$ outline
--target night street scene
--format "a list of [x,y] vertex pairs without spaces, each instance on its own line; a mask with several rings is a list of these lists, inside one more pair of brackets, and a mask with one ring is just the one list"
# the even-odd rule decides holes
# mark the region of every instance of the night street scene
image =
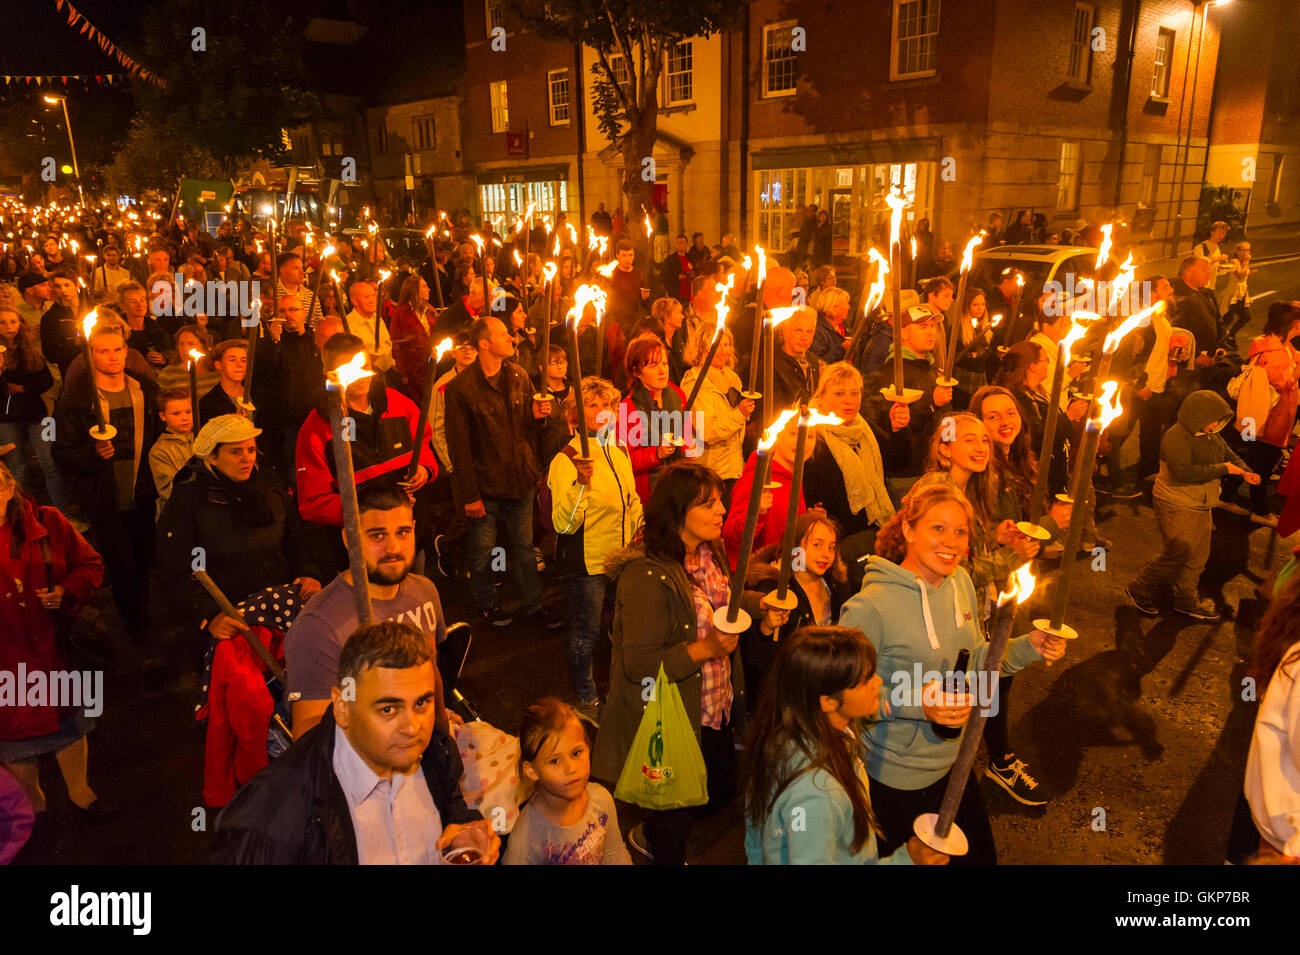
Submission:
[[[1263,0],[0,0],[0,862],[14,867],[13,926],[104,926],[162,936],[200,914],[225,865],[1005,866],[1006,893],[1045,889],[1028,866],[1132,868],[1059,872],[1094,926],[1246,929],[1286,916],[1248,867],[1300,863],[1300,307],[1300,2]],[[925,913],[931,891],[871,880],[900,913]],[[1056,903],[998,926],[1073,926]]]

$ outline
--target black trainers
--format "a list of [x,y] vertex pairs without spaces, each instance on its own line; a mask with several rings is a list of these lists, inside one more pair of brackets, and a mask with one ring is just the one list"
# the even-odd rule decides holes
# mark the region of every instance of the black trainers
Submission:
[[447,578],[452,578],[456,576],[455,567],[450,555],[447,541],[445,535],[440,534],[435,536],[433,544],[434,565],[440,575]]
[[1158,616],[1159,608],[1153,599],[1147,594],[1137,589],[1131,582],[1130,584],[1125,585],[1124,592],[1133,606],[1140,612],[1149,616]]
[[1009,754],[1005,762],[991,760],[985,775],[994,781],[1020,803],[1030,806],[1042,806],[1048,801],[1045,797],[1035,794],[1039,783],[1027,773],[1027,767],[1024,761],[1016,758],[1014,754]]
[[1221,614],[1216,610],[1214,602],[1207,598],[1197,598],[1194,603],[1187,603],[1175,602],[1173,608],[1176,612],[1195,619],[1205,621],[1216,621],[1221,619]]
[[514,618],[497,607],[482,611],[480,612],[485,621],[494,626],[499,627],[504,627],[514,623]]

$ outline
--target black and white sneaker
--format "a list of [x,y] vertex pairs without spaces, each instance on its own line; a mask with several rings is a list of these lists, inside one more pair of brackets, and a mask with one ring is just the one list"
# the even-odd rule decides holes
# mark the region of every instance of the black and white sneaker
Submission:
[[991,760],[985,775],[993,780],[1019,802],[1029,806],[1042,806],[1048,801],[1045,797],[1035,794],[1039,783],[1027,773],[1027,767],[1024,761],[1016,758],[1014,754],[1009,754],[1005,762]]
[[648,860],[653,862],[653,856],[650,851],[648,841],[645,836],[643,824],[638,824],[628,831],[626,840],[629,846]]
[[1207,598],[1197,598],[1194,603],[1187,603],[1175,602],[1173,608],[1176,612],[1193,619],[1205,621],[1217,621],[1221,619],[1221,615],[1217,610],[1213,601]]
[[447,540],[445,535],[440,534],[435,536],[433,544],[434,565],[440,575],[447,578],[455,578],[455,566],[451,559]]
[[496,627],[504,627],[514,623],[514,618],[502,610],[498,607],[487,610],[481,611],[482,616],[486,622]]

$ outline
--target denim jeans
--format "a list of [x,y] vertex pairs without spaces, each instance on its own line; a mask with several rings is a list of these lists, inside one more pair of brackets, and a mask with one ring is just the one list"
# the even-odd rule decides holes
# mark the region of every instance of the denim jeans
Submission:
[[532,542],[532,521],[534,492],[530,491],[519,499],[484,498],[485,517],[468,519],[466,538],[470,564],[470,591],[473,602],[480,611],[492,610],[498,606],[493,579],[493,553],[497,540],[497,523],[499,519],[506,525],[505,564],[515,584],[522,613],[529,614],[540,610],[542,593]]
[[599,698],[593,675],[593,652],[599,636],[608,579],[604,574],[577,576],[565,583],[573,621],[569,644],[569,663],[574,690],[580,702],[591,702]]
[[43,425],[39,421],[28,423],[0,423],[0,445],[12,443],[18,446],[3,458],[16,481],[26,488],[27,454],[23,439],[34,451],[44,476],[47,491],[54,506],[66,515],[69,511],[71,503],[64,486],[63,479],[52,458],[52,442],[42,438]]

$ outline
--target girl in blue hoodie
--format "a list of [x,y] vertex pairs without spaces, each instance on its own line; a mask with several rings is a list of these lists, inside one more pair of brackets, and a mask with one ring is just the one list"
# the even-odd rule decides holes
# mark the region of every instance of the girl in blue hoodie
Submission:
[[875,672],[876,650],[861,632],[834,626],[812,626],[800,628],[782,646],[763,692],[751,733],[752,764],[747,797],[746,855],[750,864],[945,864],[948,857],[925,846],[916,836],[886,859],[877,855],[877,826],[873,815],[863,757],[862,721],[875,715],[880,705],[881,679]]
[[[883,683],[877,719],[869,725],[867,769],[871,782],[871,798],[882,833],[880,855],[888,856],[911,836],[914,818],[940,807],[962,736],[947,740],[935,733],[934,724],[958,729],[966,725],[974,702],[970,696],[946,697],[935,692],[963,649],[970,651],[969,671],[981,670],[987,651],[975,588],[962,565],[969,547],[972,518],[970,503],[956,488],[941,484],[915,488],[876,538],[877,556],[868,561],[861,591],[844,605],[840,625],[862,631],[876,648]],[[954,861],[963,864],[995,864],[996,852],[977,782],[969,781],[955,819],[969,840],[970,852]],[[1000,672],[1010,674],[1037,660],[1055,661],[1064,655],[1064,640],[1035,631],[1008,642]],[[982,688],[980,705],[989,706],[992,691]]]

